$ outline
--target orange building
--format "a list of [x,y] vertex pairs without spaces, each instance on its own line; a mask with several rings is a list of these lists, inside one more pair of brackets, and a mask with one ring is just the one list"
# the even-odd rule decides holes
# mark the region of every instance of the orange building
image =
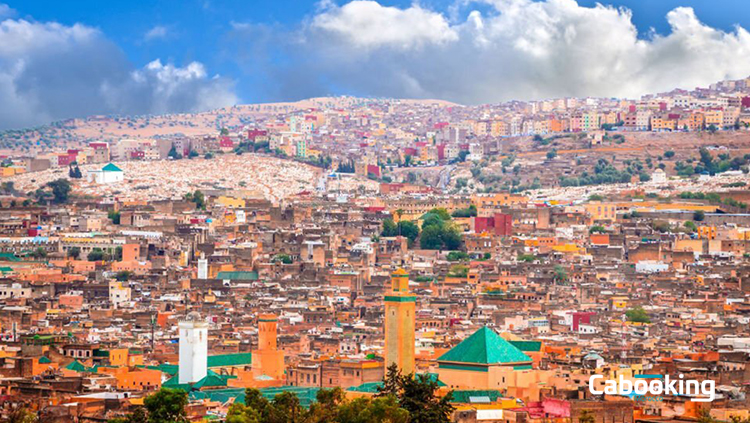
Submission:
[[258,349],[252,352],[252,366],[253,374],[256,379],[264,375],[273,379],[282,379],[284,375],[284,352],[277,349],[277,319],[275,315],[269,314],[261,314],[258,320],[259,329],[258,338]]
[[398,269],[393,274],[391,280],[391,290],[385,297],[385,364],[386,368],[395,363],[400,371],[404,374],[409,374],[415,372],[415,317],[416,297],[410,293],[408,288],[409,274],[403,269]]

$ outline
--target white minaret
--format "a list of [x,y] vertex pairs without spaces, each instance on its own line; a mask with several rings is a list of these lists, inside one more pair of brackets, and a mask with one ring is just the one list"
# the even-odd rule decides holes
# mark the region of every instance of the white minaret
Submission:
[[208,323],[201,320],[200,315],[196,312],[190,312],[185,321],[179,322],[179,383],[182,384],[198,382],[207,375],[207,359],[208,355],[207,338]]
[[208,277],[208,260],[205,258],[204,253],[201,253],[201,257],[198,261],[197,268],[198,266],[198,279],[207,279]]

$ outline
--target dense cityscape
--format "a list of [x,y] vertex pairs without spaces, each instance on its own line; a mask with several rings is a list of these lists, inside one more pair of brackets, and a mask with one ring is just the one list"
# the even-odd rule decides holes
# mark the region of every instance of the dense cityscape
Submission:
[[440,101],[329,97],[293,103],[238,106],[203,113],[150,116],[95,116],[3,133],[0,227],[0,414],[12,422],[441,422],[568,423],[747,422],[750,417],[748,386],[750,375],[750,190],[750,79],[644,96],[638,100],[575,98],[469,106]]

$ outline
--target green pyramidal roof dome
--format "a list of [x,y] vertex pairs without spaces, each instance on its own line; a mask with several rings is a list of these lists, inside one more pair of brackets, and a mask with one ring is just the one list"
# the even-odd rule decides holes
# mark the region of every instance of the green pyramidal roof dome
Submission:
[[122,169],[112,163],[109,163],[102,168],[102,171],[118,172],[122,172]]
[[487,327],[483,327],[437,359],[440,361],[485,364],[506,364],[531,363],[532,359],[507,341],[502,338],[491,329]]

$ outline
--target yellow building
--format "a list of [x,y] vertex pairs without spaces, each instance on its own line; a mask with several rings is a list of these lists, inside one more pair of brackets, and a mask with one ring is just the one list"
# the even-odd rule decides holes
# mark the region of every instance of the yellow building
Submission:
[[245,200],[232,197],[224,196],[219,196],[215,201],[216,203],[221,205],[227,208],[244,208],[246,203],[245,204]]
[[404,374],[409,374],[415,372],[415,317],[416,297],[409,292],[408,284],[409,276],[405,270],[399,269],[393,273],[391,280],[391,290],[385,297],[385,364],[386,368],[395,363],[400,371]]
[[626,309],[629,305],[628,300],[626,297],[613,297],[611,300],[613,309],[622,310]]
[[601,221],[599,220],[614,221],[616,218],[617,207],[615,204],[598,202],[595,201],[585,204],[584,207],[587,213],[591,218],[592,221]]
[[704,111],[704,122],[705,126],[709,126],[714,125],[719,128],[722,127],[724,120],[724,112],[719,109],[714,110],[708,110]]

